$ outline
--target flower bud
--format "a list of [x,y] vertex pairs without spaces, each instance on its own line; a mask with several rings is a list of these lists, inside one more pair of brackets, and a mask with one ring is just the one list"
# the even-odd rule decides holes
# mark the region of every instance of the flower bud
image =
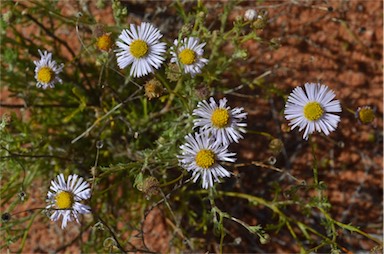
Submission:
[[1,218],[3,222],[7,222],[10,221],[11,217],[11,214],[10,214],[6,212],[7,213],[3,213],[1,216]]
[[257,17],[257,12],[253,9],[249,9],[245,12],[244,17],[244,19],[248,21],[252,21],[256,19]]
[[145,178],[141,185],[140,182],[137,186],[137,189],[145,194],[146,197],[149,198],[153,195],[158,195],[159,193],[159,184],[158,180],[154,177],[152,176],[148,176],[150,177]]

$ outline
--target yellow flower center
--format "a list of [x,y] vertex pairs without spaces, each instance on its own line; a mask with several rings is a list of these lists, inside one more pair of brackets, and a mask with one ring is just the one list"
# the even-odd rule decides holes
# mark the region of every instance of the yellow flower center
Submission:
[[309,120],[311,121],[315,121],[321,118],[324,112],[323,108],[321,107],[320,103],[316,102],[310,102],[305,105],[303,110],[304,112],[304,117]]
[[99,50],[108,51],[112,46],[112,40],[110,35],[109,34],[105,34],[101,36],[100,36],[97,41],[97,48],[101,49]]
[[185,65],[190,65],[194,63],[196,59],[196,54],[193,50],[189,49],[185,49],[181,51],[178,56],[179,56],[180,62]]
[[228,124],[229,120],[229,115],[228,110],[222,108],[218,108],[214,110],[211,117],[211,121],[214,127],[218,128],[222,128],[226,126]]
[[139,40],[134,40],[130,45],[130,53],[136,58],[140,58],[144,56],[148,53],[148,46],[146,42],[142,40],[138,39]]
[[37,74],[37,80],[42,83],[46,83],[44,84],[51,82],[53,79],[55,74],[54,73],[52,69],[46,66],[41,68],[40,69]]
[[202,168],[207,169],[212,166],[215,162],[215,155],[211,150],[203,149],[197,153],[197,154],[195,158],[196,165]]
[[362,123],[367,124],[371,123],[374,120],[375,116],[373,110],[370,108],[366,107],[361,109],[360,110],[358,114],[359,119]]
[[57,208],[62,209],[68,209],[72,208],[74,201],[74,197],[73,193],[66,191],[62,191],[58,193],[55,198],[56,202],[56,204]]

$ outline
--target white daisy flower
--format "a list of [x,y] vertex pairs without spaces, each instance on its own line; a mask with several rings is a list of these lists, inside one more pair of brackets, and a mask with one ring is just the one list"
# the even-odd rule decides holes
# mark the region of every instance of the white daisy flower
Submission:
[[68,177],[68,181],[66,182],[63,174],[57,175],[57,181],[52,180],[51,182],[50,191],[48,191],[47,200],[48,204],[46,208],[49,211],[53,211],[50,217],[52,221],[57,221],[62,215],[62,230],[67,226],[67,222],[75,219],[79,224],[78,214],[82,214],[91,213],[90,207],[86,205],[81,204],[80,201],[84,200],[89,199],[91,195],[91,191],[89,183],[83,180],[84,179],[75,174]]
[[55,83],[62,83],[62,81],[58,76],[58,74],[63,71],[62,70],[64,66],[63,64],[59,65],[55,62],[57,61],[52,60],[52,53],[50,53],[46,51],[42,52],[43,51],[38,50],[41,57],[42,58],[38,61],[34,61],[35,66],[36,64],[35,73],[35,79],[37,80],[37,84],[36,85],[39,89],[41,86],[44,90],[48,87],[53,88],[55,87]]
[[177,62],[181,64],[184,69],[184,73],[190,73],[193,78],[197,73],[201,73],[201,69],[207,64],[208,60],[202,57],[204,52],[203,48],[206,43],[199,44],[199,39],[194,37],[190,37],[188,38],[184,38],[179,45],[177,40],[174,41],[174,45],[172,48],[171,55],[172,53],[171,63]]
[[289,125],[292,125],[292,130],[299,125],[299,131],[305,129],[303,138],[307,140],[309,135],[315,131],[322,132],[326,135],[335,130],[340,120],[339,116],[331,113],[334,112],[341,112],[340,102],[337,100],[333,100],[335,96],[334,92],[324,85],[312,83],[305,83],[305,90],[300,87],[296,87],[289,96],[286,104],[284,113],[286,119],[290,121]]
[[211,97],[208,102],[206,100],[199,102],[197,108],[193,111],[193,115],[200,117],[194,120],[194,127],[201,127],[201,131],[207,131],[213,135],[219,142],[225,144],[223,145],[228,145],[233,142],[239,143],[239,139],[243,138],[242,133],[246,132],[245,128],[248,124],[241,122],[244,119],[246,119],[247,113],[243,112],[243,108],[234,108],[232,109],[228,106],[226,106],[227,100],[228,99],[224,98],[219,101],[219,105],[216,104],[215,100]]
[[129,65],[132,64],[130,71],[130,75],[134,77],[142,77],[154,71],[154,69],[158,69],[165,60],[163,56],[166,50],[166,43],[159,42],[160,38],[163,36],[158,29],[149,23],[142,23],[141,25],[137,26],[133,24],[130,25],[130,30],[124,29],[118,38],[121,40],[116,42],[118,49],[116,50],[117,62],[120,69],[123,69]]
[[201,176],[202,183],[202,187],[206,189],[212,187],[213,187],[214,182],[219,182],[221,177],[230,177],[230,172],[225,169],[220,163],[220,161],[233,162],[237,159],[231,158],[237,154],[233,153],[229,153],[227,149],[229,146],[224,146],[219,142],[214,140],[212,136],[208,137],[208,133],[204,132],[202,133],[195,133],[195,135],[189,134],[185,137],[186,143],[180,146],[182,154],[177,156],[179,160],[180,165],[188,171],[192,171],[192,179],[195,183]]

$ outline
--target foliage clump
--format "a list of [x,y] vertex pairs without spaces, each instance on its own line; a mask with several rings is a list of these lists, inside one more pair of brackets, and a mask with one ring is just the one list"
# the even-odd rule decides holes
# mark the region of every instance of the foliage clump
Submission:
[[[150,212],[160,209],[168,227],[170,239],[166,252],[232,251],[242,244],[247,249],[245,238],[258,239],[257,245],[272,244],[284,230],[300,252],[325,251],[335,253],[348,251],[340,239],[345,231],[357,233],[381,246],[381,241],[352,225],[335,220],[330,213],[332,206],[326,195],[327,184],[318,178],[317,146],[313,134],[325,138],[336,129],[339,119],[336,115],[331,122],[324,118],[330,107],[336,107],[332,112],[341,112],[340,103],[320,97],[325,86],[312,84],[320,93],[318,102],[306,101],[315,113],[314,117],[297,116],[297,108],[309,108],[304,105],[296,106],[297,98],[290,99],[288,92],[266,82],[264,78],[271,71],[249,76],[244,66],[251,53],[244,46],[248,41],[268,45],[272,51],[279,46],[276,39],[263,39],[263,31],[268,25],[268,12],[250,10],[232,20],[230,14],[241,4],[236,1],[212,3],[171,1],[150,13],[138,15],[130,3],[97,1],[94,7],[110,10],[114,23],[96,20],[89,8],[82,2],[77,3],[80,11],[74,15],[62,14],[60,1],[3,2],[4,12],[1,21],[1,82],[16,100],[22,101],[19,111],[3,115],[0,127],[1,205],[7,209],[2,212],[3,249],[9,250],[17,242],[21,253],[35,219],[41,217],[49,225],[49,214],[78,214],[80,225],[62,222],[63,228],[78,225],[81,229],[77,239],[82,252],[153,252],[145,241],[144,223]],[[307,128],[304,135],[312,149],[310,170],[314,176],[311,182],[304,181],[300,175],[293,175],[281,166],[275,165],[279,155],[285,152],[286,140],[272,131],[267,133],[246,124],[247,113],[239,99],[251,94],[252,103],[258,103],[258,99],[288,100],[295,112],[286,112],[287,120],[304,119],[299,129]],[[243,168],[253,168],[273,171],[290,186],[283,191],[278,180],[265,184],[266,193],[254,192],[251,178],[239,179]],[[255,135],[270,142],[265,160],[236,160],[248,135]],[[52,182],[49,206],[27,208],[28,215],[20,216],[19,207],[32,195],[45,203],[50,181],[58,176],[72,176],[58,184]],[[73,174],[83,176],[86,204],[74,208],[79,185],[69,187]],[[365,125],[374,121],[374,112],[362,107],[356,114]],[[241,210],[254,211],[253,218],[241,217]],[[21,32],[24,26],[33,30],[27,36]],[[284,118],[284,106],[279,111],[280,120]],[[313,215],[319,223],[315,225],[310,222]],[[211,13],[216,8],[217,17]]]

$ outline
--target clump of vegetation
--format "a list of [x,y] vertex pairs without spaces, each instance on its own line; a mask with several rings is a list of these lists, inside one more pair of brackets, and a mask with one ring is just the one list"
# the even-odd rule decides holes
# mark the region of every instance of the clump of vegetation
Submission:
[[[326,196],[326,183],[319,179],[316,139],[311,137],[325,138],[337,128],[342,108],[337,98],[337,92],[317,83],[308,83],[291,91],[269,86],[263,78],[267,72],[256,75],[243,75],[242,66],[250,56],[243,44],[249,41],[269,45],[271,50],[277,46],[274,40],[265,40],[262,35],[269,18],[266,11],[249,10],[230,23],[229,14],[238,6],[236,1],[213,3],[172,1],[138,19],[123,2],[115,1],[110,2],[98,1],[94,8],[102,9],[111,7],[114,23],[99,23],[85,4],[76,15],[63,15],[60,1],[2,2],[5,11],[2,15],[1,83],[20,104],[8,105],[19,109],[2,116],[0,145],[1,189],[3,250],[10,250],[16,243],[21,253],[36,217],[41,217],[48,227],[58,224],[61,228],[80,227],[80,232],[73,242],[81,247],[81,252],[153,252],[145,243],[144,221],[155,208],[160,209],[169,228],[168,252],[231,251],[243,243],[241,228],[261,245],[270,244],[280,231],[287,230],[293,242],[302,253],[319,251],[336,253],[349,251],[340,240],[344,231],[353,232],[376,243],[379,249],[383,245],[380,240],[352,225],[335,220],[330,214],[331,205]],[[298,127],[311,147],[313,181],[309,183],[275,165],[277,156],[284,151],[285,141],[271,133],[260,132],[246,124],[249,117],[244,105],[230,99],[238,94],[251,92],[265,98],[275,96],[288,103],[279,112],[293,128]],[[243,187],[238,175],[240,168],[255,166],[276,172],[290,183],[289,191],[280,189],[277,182],[265,184],[274,191],[272,197],[251,191],[252,179]],[[248,134],[270,139],[270,156],[263,161],[237,161],[239,145],[246,140]],[[44,194],[39,199],[47,206],[29,208],[25,214],[19,208],[35,192]],[[239,205],[255,209],[254,221],[233,212],[229,207]],[[356,113],[361,122],[368,124],[374,121],[374,112],[367,106]],[[315,225],[308,222],[315,213],[320,223]],[[219,16],[211,16],[213,8],[218,8]],[[289,135],[302,135],[292,131]]]

